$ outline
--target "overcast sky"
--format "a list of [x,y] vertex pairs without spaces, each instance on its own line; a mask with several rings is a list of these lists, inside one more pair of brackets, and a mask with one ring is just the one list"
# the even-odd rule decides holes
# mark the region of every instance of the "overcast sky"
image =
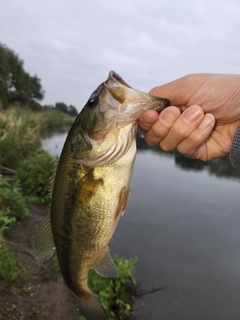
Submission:
[[0,0],[0,41],[16,52],[25,64],[25,70],[32,75],[37,74],[46,93],[44,103],[53,104],[59,101],[75,105],[80,111],[91,93],[100,83],[106,79],[109,71],[113,69],[117,72],[132,86],[143,91],[149,91],[152,87],[175,79],[189,73],[202,72],[229,73],[240,73],[240,0],[234,0],[130,0],[34,0]]

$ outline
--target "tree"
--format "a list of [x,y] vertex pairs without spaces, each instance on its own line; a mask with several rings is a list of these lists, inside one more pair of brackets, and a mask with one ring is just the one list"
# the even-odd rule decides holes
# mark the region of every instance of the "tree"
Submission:
[[68,113],[70,116],[75,117],[78,115],[78,111],[77,110],[74,106],[70,105],[68,109]]
[[64,113],[68,113],[68,107],[65,103],[59,102],[58,101],[55,105],[55,108],[60,111]]
[[7,108],[8,104],[12,102],[17,101],[26,104],[34,100],[42,100],[44,96],[44,92],[41,85],[40,80],[36,75],[32,77],[24,70],[24,63],[18,56],[15,52],[4,45],[0,43],[0,103],[3,108]]
[[41,80],[35,75],[34,77],[30,77],[31,81],[31,97],[32,99],[41,100],[44,98],[44,91],[42,89],[41,82],[40,84]]

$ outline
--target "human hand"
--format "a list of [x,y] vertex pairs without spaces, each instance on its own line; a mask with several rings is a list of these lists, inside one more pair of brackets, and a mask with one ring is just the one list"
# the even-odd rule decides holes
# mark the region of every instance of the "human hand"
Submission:
[[159,114],[155,111],[151,110],[145,111],[139,120],[139,125],[142,130],[146,132],[145,137],[147,143],[151,146],[159,145],[163,150],[168,151],[176,149],[184,155],[190,158],[199,159],[205,161],[224,156],[229,154],[234,134],[240,121],[240,75],[202,74],[192,74],[176,80],[165,85],[153,88],[150,92],[150,94],[163,97],[169,99],[172,106],[165,109]]

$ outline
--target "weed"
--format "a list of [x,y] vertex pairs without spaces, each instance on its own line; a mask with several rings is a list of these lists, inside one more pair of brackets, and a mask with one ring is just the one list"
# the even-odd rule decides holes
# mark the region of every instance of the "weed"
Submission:
[[18,181],[11,184],[3,179],[0,174],[0,187],[1,191],[0,196],[0,234],[6,229],[13,225],[17,221],[26,218],[30,217],[29,211],[26,205],[26,202],[24,198],[21,193],[21,189],[19,185]]
[[41,150],[30,157],[22,161],[19,165],[16,177],[17,180],[19,180],[24,193],[28,196],[39,198],[42,203],[47,203],[49,200],[50,178],[54,165],[54,158],[49,155],[47,151]]
[[0,244],[0,278],[8,282],[14,281],[15,280],[23,273],[24,269],[17,263],[15,254],[10,250],[4,242]]
[[[91,270],[89,274],[89,287],[93,293],[97,295],[100,302],[106,311],[108,312],[109,316],[114,317],[119,320],[125,320],[130,318],[132,314],[132,304],[135,300],[134,291],[136,283],[133,277],[134,272],[135,268],[136,259],[124,259],[114,255],[114,261],[118,270],[119,276],[118,278],[105,278],[100,276]],[[85,319],[82,315],[78,320],[83,320]]]

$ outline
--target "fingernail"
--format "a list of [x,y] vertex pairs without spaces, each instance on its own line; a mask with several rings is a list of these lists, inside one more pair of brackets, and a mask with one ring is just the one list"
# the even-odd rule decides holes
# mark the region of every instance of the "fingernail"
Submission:
[[214,117],[210,114],[206,114],[203,120],[199,126],[200,129],[204,129],[214,124]]
[[198,119],[198,117],[199,117],[201,113],[200,109],[196,106],[192,106],[188,108],[183,115],[183,120],[187,123],[191,123]]
[[150,126],[156,121],[151,120],[153,119],[149,117],[145,115],[144,114],[142,121],[143,119],[144,124],[148,126]]
[[173,123],[177,118],[178,117],[173,111],[169,110],[163,110],[161,114],[159,119],[160,119],[161,122],[165,125],[169,126],[173,124]]

